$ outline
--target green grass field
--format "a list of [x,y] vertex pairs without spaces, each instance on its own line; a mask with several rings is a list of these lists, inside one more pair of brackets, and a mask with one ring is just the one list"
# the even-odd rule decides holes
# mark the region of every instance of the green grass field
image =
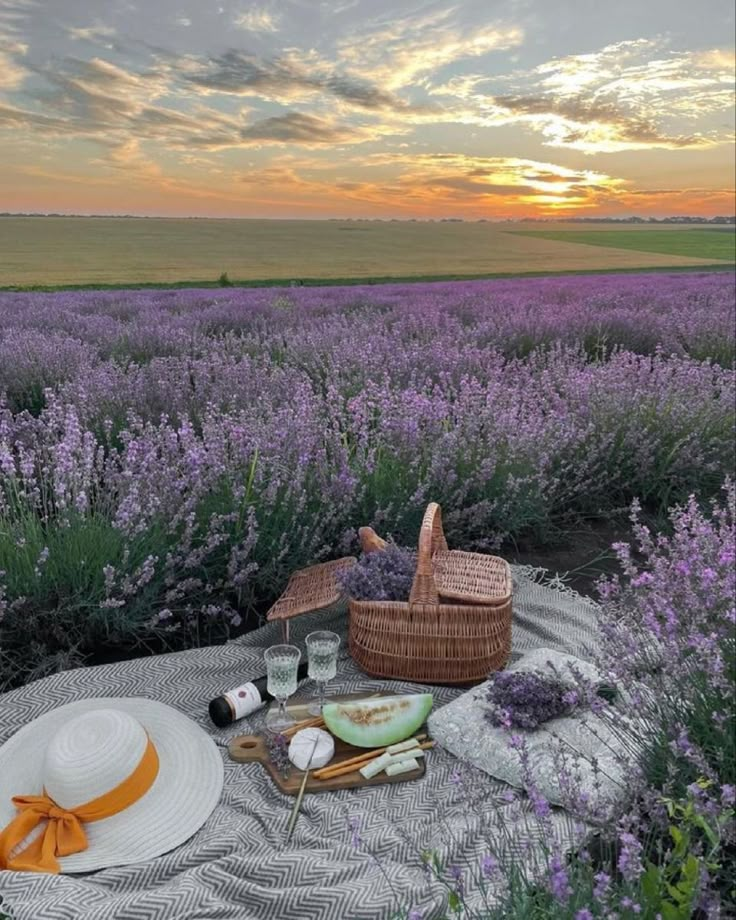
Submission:
[[519,231],[516,224],[486,222],[318,221],[33,217],[0,217],[0,288],[135,286],[146,284],[215,285],[223,271],[234,284],[334,283],[438,280],[601,271],[661,270],[675,268],[711,269],[723,265],[734,237],[730,232],[650,226],[611,229],[606,223],[581,231],[579,225],[549,224],[543,230]]
[[571,243],[695,258],[734,261],[736,257],[736,233],[728,228],[722,229],[705,228],[699,229],[661,229],[653,227],[642,228],[634,226],[628,229],[512,231],[519,235]]

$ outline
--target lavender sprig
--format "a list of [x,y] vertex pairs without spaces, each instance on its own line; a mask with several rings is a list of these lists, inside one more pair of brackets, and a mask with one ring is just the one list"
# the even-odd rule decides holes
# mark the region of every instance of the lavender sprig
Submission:
[[288,776],[292,766],[288,756],[289,743],[289,739],[280,733],[273,735],[267,732],[265,740],[268,753],[271,761],[285,780]]

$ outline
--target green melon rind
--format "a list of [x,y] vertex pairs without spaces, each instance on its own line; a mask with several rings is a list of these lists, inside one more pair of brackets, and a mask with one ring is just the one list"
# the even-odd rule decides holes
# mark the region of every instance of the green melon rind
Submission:
[[[433,694],[425,693],[373,699],[360,701],[353,703],[329,703],[324,706],[322,712],[326,727],[336,737],[356,747],[367,748],[383,747],[398,743],[410,737],[423,725],[433,705]],[[384,707],[392,703],[400,707],[394,716],[376,725],[357,724],[348,717],[350,713],[361,714],[380,707]]]

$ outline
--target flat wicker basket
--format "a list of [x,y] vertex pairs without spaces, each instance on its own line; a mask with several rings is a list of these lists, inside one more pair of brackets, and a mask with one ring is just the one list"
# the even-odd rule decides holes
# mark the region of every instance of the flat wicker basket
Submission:
[[355,557],[344,557],[332,561],[311,566],[293,573],[284,592],[267,613],[267,620],[271,621],[276,620],[281,622],[283,641],[289,643],[289,621],[296,616],[330,608],[340,602],[344,596],[344,592],[336,577],[337,572],[356,563]]
[[[449,551],[442,530],[440,507],[434,502],[428,506],[420,532],[416,572],[408,602],[388,601],[349,601],[349,645],[351,655],[360,668],[372,676],[433,684],[472,684],[484,680],[490,672],[504,667],[510,655],[512,610],[511,574],[507,563],[497,557]],[[451,603],[444,603],[444,597],[454,598]]]

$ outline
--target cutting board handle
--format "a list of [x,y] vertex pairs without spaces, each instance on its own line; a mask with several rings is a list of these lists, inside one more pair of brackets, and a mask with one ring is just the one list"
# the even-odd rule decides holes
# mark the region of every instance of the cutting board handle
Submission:
[[265,765],[268,761],[268,752],[263,738],[258,736],[238,736],[230,742],[228,749],[230,756],[234,761],[243,763],[252,762],[259,762]]

